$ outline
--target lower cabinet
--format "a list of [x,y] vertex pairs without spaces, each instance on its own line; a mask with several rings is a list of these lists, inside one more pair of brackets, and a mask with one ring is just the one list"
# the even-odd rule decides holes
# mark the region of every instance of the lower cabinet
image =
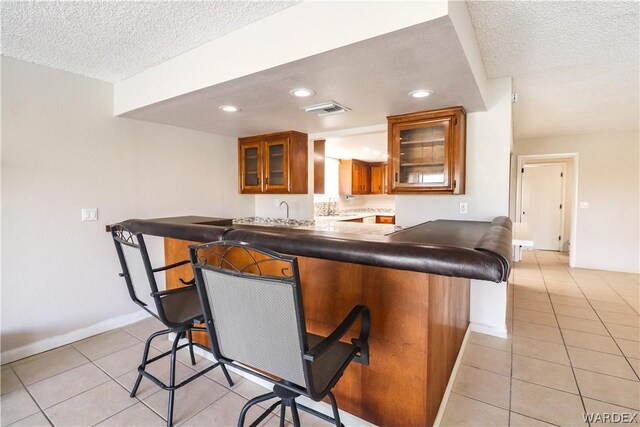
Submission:
[[381,224],[395,224],[395,216],[382,216],[378,215],[377,217],[376,215],[376,223]]

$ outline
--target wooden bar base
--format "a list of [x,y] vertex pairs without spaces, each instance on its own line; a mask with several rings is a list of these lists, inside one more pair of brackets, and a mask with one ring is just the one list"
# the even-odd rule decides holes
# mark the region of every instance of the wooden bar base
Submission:
[[[354,305],[360,304],[368,306],[371,313],[370,364],[366,366],[352,363],[334,389],[334,393],[341,409],[380,426],[432,426],[435,419],[469,322],[470,279],[455,278],[401,270],[324,260],[314,258],[298,257],[306,321],[309,332],[325,335],[332,331],[344,318]],[[188,246],[191,242],[165,238],[165,257],[168,264],[188,258]],[[182,286],[178,279],[194,277],[189,264],[166,272],[167,288]],[[194,338],[203,345],[209,346],[208,338],[201,333]]]

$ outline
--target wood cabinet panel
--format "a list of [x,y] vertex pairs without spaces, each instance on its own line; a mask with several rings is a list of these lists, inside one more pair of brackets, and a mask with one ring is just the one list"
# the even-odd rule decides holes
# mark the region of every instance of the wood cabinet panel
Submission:
[[388,117],[389,159],[389,175],[387,179],[389,189],[391,194],[416,193],[455,194],[464,194],[465,188],[466,113],[462,107],[451,107],[453,108],[393,116]]
[[395,216],[382,216],[378,215],[377,217],[376,215],[376,223],[387,224],[395,224]]
[[387,170],[387,164],[383,162],[377,163],[370,163],[370,169],[371,173],[370,180],[370,194],[386,194],[387,192],[386,176]]
[[238,140],[239,152],[239,179],[240,193],[245,194],[271,193],[276,194],[306,194],[308,190],[308,139],[306,134],[293,131],[241,138]]
[[314,194],[325,194],[325,140],[315,140],[314,143]]
[[369,194],[371,193],[371,168],[368,162],[352,159],[345,159],[340,160],[339,173],[339,194],[352,194],[356,195]]

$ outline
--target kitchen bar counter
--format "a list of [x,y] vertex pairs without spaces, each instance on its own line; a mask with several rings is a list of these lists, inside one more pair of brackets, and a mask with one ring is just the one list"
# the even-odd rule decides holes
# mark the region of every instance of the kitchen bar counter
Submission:
[[508,276],[512,257],[511,221],[505,217],[498,217],[491,222],[456,221],[442,220],[432,221],[386,235],[372,234],[356,234],[342,230],[321,230],[327,225],[318,224],[316,228],[269,227],[240,224],[231,224],[231,220],[203,217],[178,217],[144,220],[129,220],[122,223],[132,230],[152,235],[202,242],[221,240],[239,240],[264,245],[275,251],[302,256],[449,276],[497,282],[504,282]]
[[[306,327],[310,333],[326,336],[341,322],[354,305],[367,305],[371,311],[370,362],[368,366],[351,364],[333,390],[341,409],[379,426],[432,426],[435,419],[470,321],[470,278],[503,282],[509,273],[511,250],[511,222],[506,218],[496,218],[493,222],[433,221],[386,235],[358,234],[321,230],[229,224],[229,220],[201,217],[181,217],[150,220],[128,220],[123,224],[136,232],[165,237],[165,263],[170,264],[186,259],[189,244],[221,240],[242,240],[298,257]],[[166,272],[167,289],[182,286],[180,279],[191,279],[192,268],[188,264]],[[206,334],[196,333],[194,339],[206,347],[210,346]]]

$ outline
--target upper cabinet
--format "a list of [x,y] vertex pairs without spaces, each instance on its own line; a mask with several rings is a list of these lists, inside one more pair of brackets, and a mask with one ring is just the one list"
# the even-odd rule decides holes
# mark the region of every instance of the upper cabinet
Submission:
[[371,178],[370,181],[370,194],[387,194],[387,164],[383,162],[378,163],[370,163]]
[[387,194],[387,164],[383,162],[372,163],[353,159],[345,159],[340,160],[339,175],[339,194],[355,195],[376,194]]
[[348,160],[340,160],[339,171],[339,194],[369,194],[370,190],[370,168],[368,163],[363,161],[347,159]]
[[391,194],[412,193],[459,194],[464,194],[465,188],[466,113],[461,106],[446,109],[392,116],[388,117],[389,159],[389,171],[388,182]]
[[239,148],[239,177],[240,193],[247,194],[269,193],[276,194],[306,194],[308,190],[308,153],[307,134],[293,131],[284,132],[240,138],[238,142]]

